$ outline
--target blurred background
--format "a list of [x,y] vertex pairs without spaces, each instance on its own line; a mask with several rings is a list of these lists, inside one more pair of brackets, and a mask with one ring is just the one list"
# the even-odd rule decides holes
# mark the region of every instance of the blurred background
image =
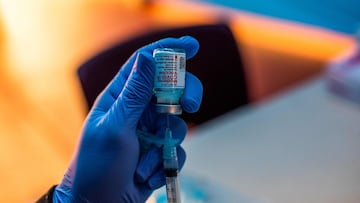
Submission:
[[96,54],[108,48],[137,36],[160,30],[197,25],[209,25],[219,23],[225,23],[231,28],[244,66],[249,103],[263,102],[275,95],[316,75],[321,74],[329,61],[354,45],[355,41],[353,35],[360,20],[359,1],[351,0],[330,0],[325,5],[320,1],[284,1],[280,0],[264,1],[206,0],[200,1],[168,0],[1,0],[0,11],[0,153],[0,202],[33,202],[53,185],[59,183],[70,160],[77,141],[80,129],[87,112],[87,106],[77,73],[78,67]]

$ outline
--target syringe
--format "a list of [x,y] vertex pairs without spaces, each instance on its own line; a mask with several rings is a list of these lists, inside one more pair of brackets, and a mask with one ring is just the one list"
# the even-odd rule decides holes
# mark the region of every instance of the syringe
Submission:
[[175,143],[172,137],[172,133],[169,127],[167,127],[165,133],[165,141],[163,147],[163,154],[164,164],[166,183],[166,190],[168,203],[179,203],[181,202],[180,193],[180,189],[178,175],[179,168],[178,165],[178,161]]
[[156,109],[157,113],[167,114],[167,123],[163,145],[163,154],[166,183],[166,188],[168,203],[180,203],[180,192],[178,176],[178,161],[176,149],[176,142],[172,137],[172,133],[169,126],[169,115],[180,115],[182,112],[182,108],[180,103],[180,99],[184,92],[185,85],[186,65],[185,63],[186,59],[186,55],[185,50],[174,48],[158,48],[153,51],[153,55],[155,64],[154,89],[154,93],[156,97]]

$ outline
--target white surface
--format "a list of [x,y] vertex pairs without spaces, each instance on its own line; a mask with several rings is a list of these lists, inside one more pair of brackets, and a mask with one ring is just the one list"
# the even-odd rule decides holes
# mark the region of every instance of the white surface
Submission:
[[[236,111],[202,126],[191,132],[192,136],[185,140],[184,147],[187,153],[187,160],[184,172],[213,181],[237,191],[242,194],[253,197],[265,202],[282,203],[360,203],[360,107],[335,96],[328,92],[322,79],[315,79],[296,89],[257,106]],[[235,198],[232,202],[239,202]]]
[[[242,203],[264,203],[245,196],[232,190],[217,183],[204,179],[200,177],[196,177],[185,173],[181,173],[180,177],[181,191],[181,202],[186,203],[231,203],[235,201]],[[165,187],[162,188],[154,192],[153,197],[153,202],[160,203],[167,203],[166,192]]]

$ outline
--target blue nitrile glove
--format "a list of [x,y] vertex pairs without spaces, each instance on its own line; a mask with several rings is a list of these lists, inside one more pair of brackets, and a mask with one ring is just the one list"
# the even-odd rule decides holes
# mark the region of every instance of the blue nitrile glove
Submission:
[[[62,181],[54,190],[53,202],[99,202],[103,203],[128,202],[144,202],[154,190],[165,184],[164,173],[162,165],[162,152],[160,148],[153,146],[146,152],[140,154],[140,146],[136,131],[140,129],[159,136],[163,136],[166,124],[166,116],[156,113],[154,104],[153,95],[154,70],[155,66],[152,55],[153,49],[161,47],[167,47],[184,49],[188,58],[192,57],[197,53],[199,46],[198,42],[192,37],[186,36],[178,39],[167,38],[148,45],[136,51],[123,66],[117,75],[97,99],[84,124],[77,151]],[[202,99],[202,84],[191,72],[186,74],[186,86],[181,102],[183,109],[190,113],[198,110]],[[183,140],[187,130],[186,124],[180,117],[170,116],[170,128],[175,139]],[[183,166],[185,159],[185,151],[178,146],[179,165]]]

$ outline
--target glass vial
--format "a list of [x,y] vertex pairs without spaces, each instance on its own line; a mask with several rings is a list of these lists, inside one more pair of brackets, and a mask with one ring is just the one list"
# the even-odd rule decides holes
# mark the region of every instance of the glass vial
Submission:
[[175,114],[177,115],[182,113],[182,109],[180,103],[180,99],[183,93],[185,86],[186,62],[186,56],[185,51],[181,49],[163,48],[159,48],[154,50],[153,55],[155,63],[156,68],[155,72],[154,87],[154,93],[156,97],[157,102],[156,107],[157,112],[162,113]]

